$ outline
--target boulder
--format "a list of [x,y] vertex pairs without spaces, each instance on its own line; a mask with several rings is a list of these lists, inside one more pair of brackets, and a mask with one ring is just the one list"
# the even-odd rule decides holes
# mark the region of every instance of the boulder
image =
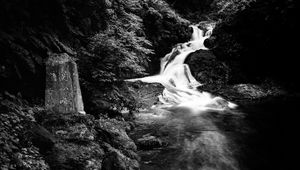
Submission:
[[139,166],[138,160],[134,159],[132,159],[128,157],[118,150],[112,147],[108,144],[106,144],[107,150],[108,152],[106,156],[103,160],[103,164],[102,169],[105,170],[136,170],[140,169]]
[[163,93],[164,88],[161,84],[157,83],[150,83],[152,84],[141,82],[143,81],[136,81],[134,82],[126,82],[127,87],[128,85],[129,90],[133,97],[135,101],[137,108],[142,109],[150,108],[152,106],[158,103],[159,101],[157,96],[158,96]]
[[54,145],[56,141],[55,137],[46,129],[44,127],[37,124],[32,124],[30,131],[29,130],[32,139],[31,140],[34,146],[38,147],[41,152],[44,153],[47,151],[51,150]]
[[185,62],[186,63],[188,64],[191,70],[192,74],[196,79],[198,81],[201,83],[206,84],[215,84],[213,85],[221,84],[225,84],[229,81],[230,69],[225,63],[219,60],[218,59],[211,51],[201,50],[199,50],[195,52],[190,54],[187,58]]
[[124,121],[120,121],[113,119],[106,119],[100,118],[97,122],[95,129],[101,135],[99,136],[102,140],[103,141],[108,143],[114,147],[123,150],[129,150],[136,151],[137,149],[135,143],[129,137],[126,132],[126,130],[129,130],[129,125]]
[[85,114],[82,98],[81,92],[79,84],[77,66],[74,60],[66,53],[60,54],[52,54],[49,58],[46,63],[46,84],[45,101],[45,105],[48,110],[52,110],[56,112],[63,113],[79,112],[80,113]]
[[137,144],[140,149],[146,150],[150,150],[156,148],[162,147],[164,143],[158,138],[154,136],[149,135],[151,134],[148,134],[144,135],[142,136],[144,137],[137,139]]
[[64,130],[58,130],[55,132],[57,136],[58,135],[62,138],[68,141],[73,142],[77,142],[86,143],[91,142],[95,140],[95,136],[94,135],[91,131],[85,124],[81,123],[77,123],[73,125]]

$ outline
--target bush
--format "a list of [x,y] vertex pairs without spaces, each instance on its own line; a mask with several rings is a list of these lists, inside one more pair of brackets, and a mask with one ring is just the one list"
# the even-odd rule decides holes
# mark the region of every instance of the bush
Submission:
[[148,60],[148,55],[152,53],[150,41],[147,40],[144,35],[145,35],[143,27],[142,19],[137,15],[133,12],[138,12],[142,7],[135,5],[136,1],[113,1],[107,6],[109,6],[106,10],[106,18],[107,28],[103,31],[100,32],[93,37],[90,46],[90,48],[101,63],[102,67],[97,68],[93,73],[93,77],[100,78],[104,75],[105,71],[110,72],[109,76],[114,76],[117,78],[128,78],[134,75],[145,75],[145,68],[149,59]]

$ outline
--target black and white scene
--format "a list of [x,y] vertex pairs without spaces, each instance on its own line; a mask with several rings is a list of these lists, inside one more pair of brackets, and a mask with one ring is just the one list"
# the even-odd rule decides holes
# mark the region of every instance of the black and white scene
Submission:
[[0,170],[294,170],[298,169],[298,151],[299,120],[300,92],[298,46],[298,26],[296,0],[0,0]]

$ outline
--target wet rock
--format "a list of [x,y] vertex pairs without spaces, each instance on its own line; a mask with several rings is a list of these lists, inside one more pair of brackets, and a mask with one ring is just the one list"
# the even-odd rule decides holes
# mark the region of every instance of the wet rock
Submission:
[[84,114],[82,97],[80,88],[79,84],[77,66],[73,59],[65,53],[61,54],[55,54],[51,55],[46,63],[46,84],[45,101],[45,105],[47,109],[62,113],[78,112]]
[[163,142],[158,138],[154,136],[152,136],[148,134],[145,135],[141,138],[137,139],[137,144],[140,149],[146,150],[150,150],[156,148],[158,148],[163,146]]
[[158,97],[161,93],[162,94],[164,88],[161,84],[157,83],[145,83],[141,81],[138,81],[134,82],[128,82],[126,83],[129,88],[129,90],[136,102],[138,108],[142,109],[147,108],[149,108],[158,102],[159,102]]

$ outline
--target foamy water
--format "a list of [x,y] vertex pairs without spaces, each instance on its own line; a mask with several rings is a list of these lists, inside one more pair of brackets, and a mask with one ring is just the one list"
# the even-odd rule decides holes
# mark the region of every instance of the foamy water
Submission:
[[[158,83],[162,84],[165,88],[161,96],[159,96],[159,99],[162,104],[157,107],[168,109],[173,109],[179,107],[185,107],[189,108],[192,112],[196,114],[206,110],[222,110],[230,108],[235,108],[237,105],[231,102],[229,102],[220,97],[214,96],[207,92],[201,92],[196,88],[203,85],[194,78],[188,65],[184,63],[184,62],[188,55],[198,50],[208,50],[204,45],[204,41],[211,36],[213,30],[216,24],[213,23],[201,23],[199,24],[190,26],[193,31],[190,41],[185,43],[179,44],[174,47],[171,52],[161,59],[161,63],[160,74],[141,78],[126,80],[129,81],[137,81],[139,80],[148,83]],[[199,26],[201,24],[201,28],[205,27],[205,30],[200,29]]]
[[184,63],[185,59],[192,53],[198,50],[208,50],[204,45],[204,40],[210,37],[215,26],[215,23],[201,23],[199,24],[190,26],[193,31],[190,41],[175,46],[170,53],[161,59],[159,74],[135,79],[130,79],[126,81],[142,81],[148,83],[161,83],[165,88],[160,96],[158,96],[160,102],[151,107],[147,112],[136,113],[136,123],[140,125],[136,130],[136,135],[149,136],[156,136],[166,143],[166,147],[156,150],[141,152],[142,162],[142,169],[147,170],[165,170],[169,169],[174,170],[238,170],[238,164],[233,155],[234,151],[230,148],[235,145],[218,127],[210,116],[215,115],[221,119],[233,113],[227,111],[232,111],[237,105],[224,99],[219,96],[214,96],[207,92],[201,92],[198,90],[204,82],[199,82],[194,78],[188,65]]

